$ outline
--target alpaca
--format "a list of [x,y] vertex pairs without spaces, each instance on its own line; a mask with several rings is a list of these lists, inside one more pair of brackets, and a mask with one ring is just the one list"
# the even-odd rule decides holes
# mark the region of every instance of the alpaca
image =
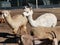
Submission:
[[30,8],[25,7],[24,12],[23,11],[24,16],[27,16],[30,24],[34,27],[44,26],[45,27],[55,27],[57,23],[57,18],[54,14],[50,13],[46,13],[40,16],[35,20],[34,21],[32,16],[33,14],[33,10]]
[[[60,40],[60,27],[59,26],[53,27],[52,29],[51,27],[32,27],[32,30],[31,30],[34,34],[35,37],[36,37],[36,39],[45,39],[45,38],[49,38],[50,40],[53,40],[55,42],[55,45],[58,45],[58,42]],[[54,31],[52,32],[52,31]],[[53,33],[53,32],[55,32]],[[55,33],[55,34],[54,34]],[[55,35],[55,36],[54,36]]]
[[10,11],[5,10],[1,12],[3,13],[2,14],[7,23],[12,27],[14,33],[16,34],[20,26],[21,27],[25,30],[23,31],[27,33],[26,29],[27,19],[25,16],[21,15],[16,15],[16,17],[12,18],[10,14]]

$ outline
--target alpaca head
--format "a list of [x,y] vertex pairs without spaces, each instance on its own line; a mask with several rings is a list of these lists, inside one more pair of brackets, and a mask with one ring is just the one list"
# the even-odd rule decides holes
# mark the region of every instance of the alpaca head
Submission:
[[8,17],[10,14],[10,12],[6,10],[2,11],[2,16],[4,17]]
[[24,16],[28,16],[33,14],[33,12],[32,8],[29,8],[25,7],[24,12],[23,11]]

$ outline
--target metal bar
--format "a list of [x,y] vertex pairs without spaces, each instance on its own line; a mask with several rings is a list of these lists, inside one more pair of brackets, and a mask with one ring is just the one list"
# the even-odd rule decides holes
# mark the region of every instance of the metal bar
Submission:
[[19,0],[17,0],[17,5],[19,8]]
[[36,0],[36,8],[38,8],[38,0]]

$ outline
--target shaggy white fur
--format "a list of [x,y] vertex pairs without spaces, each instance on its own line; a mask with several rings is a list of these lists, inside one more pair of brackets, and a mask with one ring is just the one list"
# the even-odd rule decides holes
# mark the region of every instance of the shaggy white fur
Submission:
[[32,16],[33,14],[33,10],[30,8],[25,7],[23,14],[26,16],[28,16],[28,19],[30,23],[33,27],[37,27],[41,26],[48,27],[55,27],[57,23],[57,18],[54,14],[50,13],[46,13],[40,16],[35,20],[34,21]]

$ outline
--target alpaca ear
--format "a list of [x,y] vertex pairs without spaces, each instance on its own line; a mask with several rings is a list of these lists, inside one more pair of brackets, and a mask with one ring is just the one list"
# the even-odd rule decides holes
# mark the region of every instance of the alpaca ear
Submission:
[[30,7],[30,10],[32,10],[32,7]]

